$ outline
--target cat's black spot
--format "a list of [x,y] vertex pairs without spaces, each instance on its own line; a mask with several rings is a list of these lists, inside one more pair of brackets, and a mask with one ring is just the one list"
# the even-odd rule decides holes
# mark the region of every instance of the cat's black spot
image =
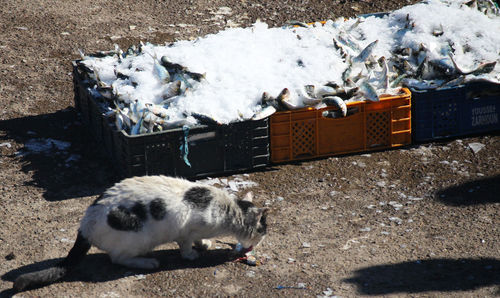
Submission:
[[204,187],[200,187],[196,186],[198,187],[193,187],[188,190],[184,195],[183,200],[187,202],[193,206],[194,207],[200,209],[206,209],[209,205],[213,198],[209,189]]
[[145,205],[141,202],[136,202],[132,208],[131,207],[131,212],[138,217],[141,221],[145,221],[147,218],[147,209]]
[[99,197],[94,200],[94,202],[90,205],[93,206],[98,204],[100,200],[102,200],[104,196],[103,195],[102,193]]
[[149,205],[150,212],[152,216],[155,220],[162,220],[166,215],[166,207],[162,199],[158,198],[157,198],[153,200],[152,200]]
[[146,206],[138,201],[130,210],[125,207],[121,205],[113,209],[108,213],[107,222],[109,226],[117,230],[126,231],[134,231],[136,232],[141,230],[147,217],[147,213]]
[[240,208],[243,212],[244,214],[248,213],[248,209],[255,206],[254,205],[254,204],[248,201],[240,200],[238,200],[237,203]]

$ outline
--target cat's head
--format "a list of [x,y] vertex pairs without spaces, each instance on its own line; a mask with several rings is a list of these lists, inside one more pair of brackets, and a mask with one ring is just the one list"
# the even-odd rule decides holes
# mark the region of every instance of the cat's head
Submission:
[[269,209],[267,208],[260,208],[256,206],[251,202],[253,197],[252,193],[248,193],[243,199],[236,201],[241,210],[244,216],[245,227],[246,233],[240,236],[238,240],[242,245],[244,249],[255,247],[262,241],[267,233],[267,216]]

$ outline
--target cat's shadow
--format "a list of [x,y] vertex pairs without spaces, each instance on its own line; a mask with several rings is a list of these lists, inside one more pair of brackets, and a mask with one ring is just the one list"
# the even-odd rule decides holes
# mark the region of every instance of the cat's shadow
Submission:
[[[110,281],[128,277],[135,278],[139,278],[143,275],[159,272],[170,271],[189,268],[204,268],[217,266],[227,262],[233,261],[235,257],[230,248],[220,248],[202,251],[199,258],[193,261],[185,260],[181,258],[179,250],[175,249],[156,250],[147,254],[146,257],[152,257],[157,259],[160,263],[159,268],[150,270],[134,269],[125,267],[120,265],[112,264],[108,255],[104,253],[92,253],[87,255],[78,266],[65,277],[61,280],[67,282],[89,282],[96,283]],[[61,261],[64,258],[57,258],[38,262],[12,270],[2,275],[2,280],[13,282],[16,278],[22,274],[33,272],[46,269]],[[11,288],[0,293],[0,297],[9,297],[16,293]]]

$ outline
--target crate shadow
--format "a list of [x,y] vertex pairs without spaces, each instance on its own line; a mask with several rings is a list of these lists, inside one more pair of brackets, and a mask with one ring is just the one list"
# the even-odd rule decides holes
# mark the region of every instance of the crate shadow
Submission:
[[496,203],[500,203],[500,175],[484,178],[453,186],[441,190],[436,193],[436,198],[447,205],[456,206],[465,206],[479,204]]
[[[157,250],[147,254],[147,257],[153,257],[160,261],[160,268],[151,270],[145,270],[129,268],[119,265],[112,264],[107,254],[102,253],[88,254],[76,268],[60,281],[69,282],[77,282],[98,283],[110,281],[128,277],[133,278],[142,278],[142,275],[146,275],[158,272],[165,272],[191,268],[201,268],[214,267],[233,260],[231,249],[227,248],[223,249],[215,249],[202,252],[200,258],[194,261],[183,260],[178,249]],[[62,260],[61,258],[42,261],[21,267],[10,271],[1,276],[2,280],[13,282],[19,275],[46,269],[52,266]],[[12,289],[8,289],[0,293],[0,297],[9,297],[17,293]]]
[[500,285],[500,260],[491,258],[480,259],[464,258],[462,259],[432,259],[426,260],[405,262],[397,264],[379,265],[360,269],[354,272],[354,276],[343,281],[356,285],[358,289],[358,293],[362,295],[386,295],[402,293],[416,294],[430,291],[449,292],[474,290],[483,287]]
[[49,201],[55,201],[99,194],[106,188],[116,181],[114,170],[101,149],[86,131],[83,126],[78,120],[77,114],[74,108],[69,108],[48,114],[29,116],[0,121],[0,130],[5,132],[5,136],[0,136],[0,142],[6,140],[13,139],[20,144],[24,144],[24,148],[15,153],[11,157],[20,159],[22,163],[22,171],[32,176],[32,180],[24,183],[28,185],[32,185],[44,189],[43,197]]

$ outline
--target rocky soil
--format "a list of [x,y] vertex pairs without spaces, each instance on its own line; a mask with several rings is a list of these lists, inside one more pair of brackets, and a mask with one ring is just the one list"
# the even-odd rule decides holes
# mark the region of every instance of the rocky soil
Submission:
[[[254,267],[232,261],[229,252],[236,240],[229,238],[221,239],[196,262],[181,261],[176,244],[163,245],[152,253],[162,264],[156,271],[138,271],[111,264],[107,255],[93,248],[78,268],[59,283],[17,294],[11,290],[13,280],[20,274],[45,268],[64,257],[73,244],[80,219],[88,205],[105,189],[117,181],[117,174],[97,143],[87,135],[74,109],[71,61],[78,58],[78,48],[90,52],[112,49],[114,42],[125,48],[142,40],[157,43],[198,37],[233,26],[249,26],[258,18],[276,27],[289,20],[312,21],[372,12],[393,10],[416,1],[349,0],[315,1],[117,1],[85,0],[73,1],[3,0],[0,9],[0,274],[0,297],[96,297],[217,296],[267,297],[366,296],[490,297],[500,295],[500,135],[491,134],[409,146],[401,149],[341,156],[273,166],[258,171],[205,180],[225,188],[233,180],[242,194],[249,190],[254,191],[257,204],[271,208],[268,237],[255,251],[262,264]],[[47,139],[60,141],[46,144]]]

